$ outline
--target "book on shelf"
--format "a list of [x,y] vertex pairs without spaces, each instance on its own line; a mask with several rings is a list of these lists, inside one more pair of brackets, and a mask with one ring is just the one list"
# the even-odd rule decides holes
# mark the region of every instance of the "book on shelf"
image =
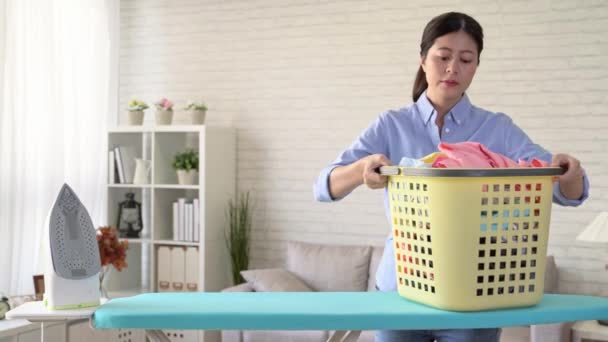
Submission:
[[186,199],[184,198],[178,198],[177,202],[178,204],[178,230],[177,228],[178,233],[176,237],[174,237],[174,240],[181,241],[185,241],[184,237],[185,217],[185,203]]
[[172,215],[173,213],[172,224],[173,240],[177,241],[198,242],[200,233],[200,221],[199,216],[200,218],[199,200],[194,198],[191,202],[185,198],[178,198],[177,201],[172,203]]
[[185,221],[186,219],[185,232],[185,240],[190,242],[193,241],[193,207],[192,203],[188,203],[184,206],[186,206]]
[[123,162],[122,154],[120,149],[117,145],[117,147],[114,147],[114,154],[116,163],[116,167],[118,176],[118,183],[122,183],[120,184],[126,183],[125,178]]
[[193,206],[194,210],[193,217],[193,227],[194,225],[193,239],[194,243],[199,241],[200,227],[200,212],[199,199],[195,198],[194,200],[193,198]]
[[173,217],[173,221],[172,219],[173,227],[172,226],[173,233],[172,238],[173,240],[177,240],[179,227],[179,210],[178,206],[179,206],[178,202],[174,202],[173,204],[172,202],[173,211],[172,209]]
[[134,174],[135,168],[135,164],[136,152],[134,146],[128,146],[118,145],[113,148],[114,153],[117,171],[119,178],[119,183],[133,183]]
[[115,163],[114,150],[112,150],[108,152],[108,184],[114,184],[116,181],[115,175],[116,169]]

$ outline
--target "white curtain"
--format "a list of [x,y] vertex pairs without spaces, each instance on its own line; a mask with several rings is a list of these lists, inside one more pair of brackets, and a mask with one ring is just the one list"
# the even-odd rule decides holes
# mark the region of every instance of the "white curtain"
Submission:
[[34,294],[32,276],[43,271],[41,247],[43,227],[48,211],[64,181],[72,187],[88,210],[95,225],[105,221],[105,184],[107,149],[106,131],[109,109],[110,47],[110,12],[106,0],[2,0],[5,7],[0,12],[0,26],[4,26],[0,58],[0,163],[0,292],[11,295]]

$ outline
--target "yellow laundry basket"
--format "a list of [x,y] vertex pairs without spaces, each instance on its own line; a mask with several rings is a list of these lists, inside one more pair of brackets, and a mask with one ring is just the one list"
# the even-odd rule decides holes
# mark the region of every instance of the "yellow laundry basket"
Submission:
[[399,294],[408,299],[446,310],[472,311],[536,305],[541,299],[543,293],[546,255],[554,179],[564,171],[560,168],[456,169],[390,167],[381,167],[380,172],[389,176],[388,190]]

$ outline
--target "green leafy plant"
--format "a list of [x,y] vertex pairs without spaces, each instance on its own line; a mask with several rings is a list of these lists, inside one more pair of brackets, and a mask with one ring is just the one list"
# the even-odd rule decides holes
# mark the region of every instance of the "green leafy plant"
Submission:
[[193,170],[198,170],[199,164],[199,156],[198,152],[191,150],[181,153],[177,153],[174,157],[172,165],[174,169],[179,170],[184,170],[188,171]]
[[225,231],[225,237],[226,243],[231,259],[231,264],[232,278],[235,285],[244,282],[240,272],[248,269],[249,264],[252,218],[252,210],[249,191],[238,195],[235,199],[229,199],[226,212],[227,220],[227,225]]
[[189,101],[184,109],[186,110],[207,111],[207,106],[202,102],[193,101]]
[[144,102],[140,100],[136,99],[133,99],[128,102],[128,106],[127,110],[130,111],[142,111],[150,107]]

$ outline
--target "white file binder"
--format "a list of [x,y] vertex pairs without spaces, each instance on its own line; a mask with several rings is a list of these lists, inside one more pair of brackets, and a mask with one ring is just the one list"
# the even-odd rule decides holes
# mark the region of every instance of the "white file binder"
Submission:
[[188,247],[186,251],[185,262],[185,282],[186,284],[185,291],[192,292],[199,291],[198,280],[199,256],[198,247]]
[[171,255],[171,292],[181,292],[185,291],[184,285],[185,283],[185,251],[186,247],[177,246],[172,248]]
[[171,291],[171,286],[170,288],[172,278],[171,277],[171,262],[172,256],[171,247],[165,246],[161,246],[158,248],[157,259],[157,292],[167,292]]

